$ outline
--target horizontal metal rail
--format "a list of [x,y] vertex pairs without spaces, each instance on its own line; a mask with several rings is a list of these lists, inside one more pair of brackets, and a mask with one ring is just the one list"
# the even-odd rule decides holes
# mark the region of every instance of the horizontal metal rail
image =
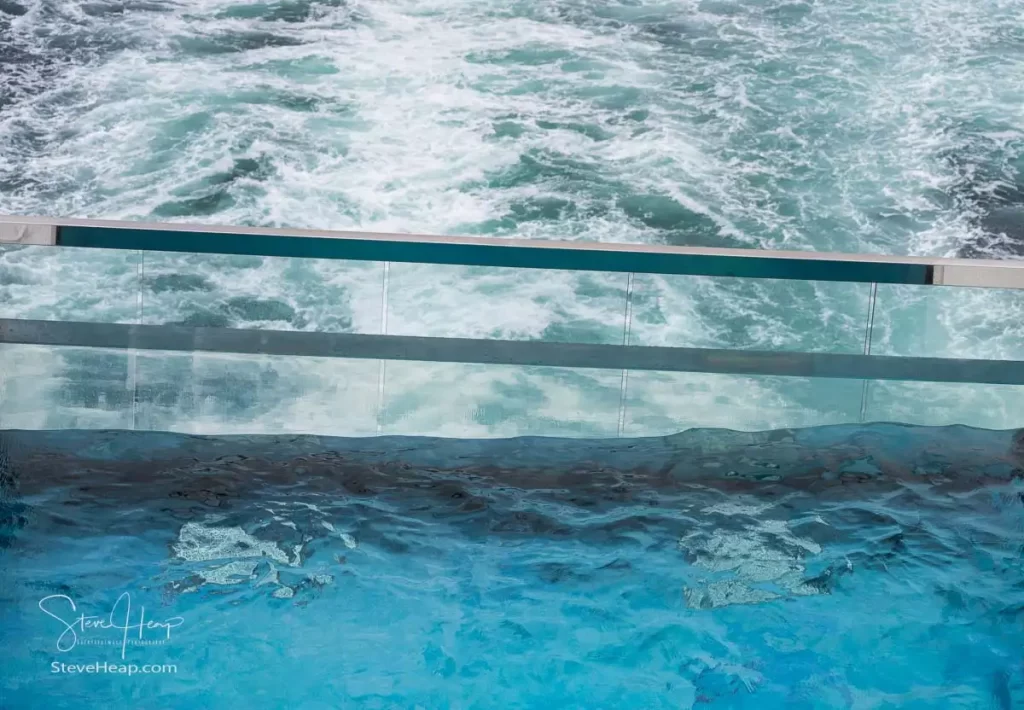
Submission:
[[310,332],[200,328],[170,325],[143,325],[0,319],[0,344],[18,344],[140,350],[438,362],[626,370],[642,370],[795,377],[815,377],[870,380],[897,380],[1024,385],[1024,362],[1012,361],[883,356],[852,354],[754,351],[671,347],[651,347],[531,341],[512,341]]
[[212,254],[229,254],[504,267],[849,282],[984,287],[1024,289],[1024,261],[973,260],[874,255],[688,247],[609,243],[549,241],[281,229],[233,226],[209,226],[97,220],[0,216],[0,241],[61,246]]

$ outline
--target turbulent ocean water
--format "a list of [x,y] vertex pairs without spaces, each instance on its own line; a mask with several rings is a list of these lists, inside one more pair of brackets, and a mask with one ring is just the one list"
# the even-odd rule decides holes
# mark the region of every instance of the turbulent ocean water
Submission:
[[665,2],[524,1],[498,5],[455,0],[359,2],[269,2],[205,1],[97,2],[4,0],[3,159],[0,167],[6,212],[451,233],[511,234],[549,238],[893,252],[982,253],[1020,250],[1013,239],[995,244],[997,233],[1020,238],[1021,164],[1022,33],[1018,2],[883,1],[681,0]]
[[412,438],[208,437],[136,432],[0,432],[0,708],[54,708],[561,708],[633,710],[660,708],[863,708],[1011,710],[1024,704],[1023,438],[1020,432],[871,425],[750,433],[700,429],[664,438],[605,440],[553,439],[464,440]]
[[[671,0],[663,2],[397,0],[313,2],[1,0],[0,19],[0,210],[12,213],[558,239],[1015,258],[1022,253],[1024,38],[1019,0],[857,0]],[[393,264],[385,319],[381,307],[382,265],[180,256],[65,253],[29,249],[0,252],[0,314],[11,316],[531,339],[622,343],[626,277]],[[668,433],[693,424],[758,429],[867,419],[1019,426],[1024,412],[1012,389],[871,384],[868,407],[861,407],[861,385],[651,374],[629,379],[641,410],[615,431],[635,435]],[[862,352],[869,286],[638,276],[632,286],[631,343]],[[1021,358],[1023,300],[1012,293],[883,287],[878,292],[872,353]],[[388,374],[408,405],[382,424],[402,433],[440,433],[431,423],[460,418],[412,403],[442,400],[458,383],[475,383],[478,400],[516,410],[538,390],[553,408],[617,399],[618,384],[587,375],[564,395],[566,378],[508,369],[481,376],[461,369],[403,376],[400,367]],[[342,388],[348,379],[327,364],[305,368],[274,393]],[[471,414],[456,435],[530,433],[514,418]],[[75,370],[63,356],[7,353],[58,379]],[[323,413],[295,430],[354,433]],[[194,413],[181,402],[175,428],[186,429]],[[254,376],[244,386],[264,392],[272,385]],[[9,426],[47,425],[6,415]],[[607,432],[604,420],[585,424],[590,434]]]

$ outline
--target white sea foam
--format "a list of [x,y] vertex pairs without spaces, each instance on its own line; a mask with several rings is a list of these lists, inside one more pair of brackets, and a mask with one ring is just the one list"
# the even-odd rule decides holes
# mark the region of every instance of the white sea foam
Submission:
[[[1014,2],[933,0],[907,4],[863,2],[734,4],[687,0],[642,5],[569,1],[494,6],[466,0],[354,2],[316,7],[297,23],[236,16],[240,0],[191,0],[104,16],[81,4],[35,0],[12,24],[7,41],[39,57],[20,100],[0,109],[0,209],[10,212],[423,232],[479,232],[536,238],[642,242],[678,241],[802,249],[949,254],[980,236],[984,194],[1003,182],[1021,150],[1024,79]],[[142,372],[185,392],[142,413],[143,425],[189,431],[407,432],[470,435],[618,432],[619,373],[568,373],[544,370],[313,361],[167,356],[181,365],[177,373]],[[145,279],[144,323],[211,318],[210,324],[381,333],[383,265],[147,254],[143,266],[131,255],[16,250],[0,253],[0,312],[7,315],[130,322],[138,318],[137,285]],[[407,334],[622,342],[625,279],[617,276],[391,265],[387,331]],[[644,277],[636,280],[630,343],[860,352],[867,311],[867,288]],[[846,421],[860,417],[860,384],[632,373],[623,433],[665,433],[694,423],[744,428]],[[1020,358],[1019,298],[993,292],[943,293],[882,289],[873,352]],[[926,413],[879,385],[868,418],[929,416],[952,421],[976,415],[1000,426],[1018,425],[1024,412],[1007,390],[972,388],[971,405],[947,388],[902,389],[931,403]],[[77,41],[72,61],[59,61],[53,37]],[[157,289],[155,280],[185,273],[200,280]],[[239,391],[258,393],[266,406],[240,407]],[[83,422],[133,421],[119,414],[74,417]],[[23,409],[3,421],[42,425]],[[41,381],[61,382],[59,358]]]

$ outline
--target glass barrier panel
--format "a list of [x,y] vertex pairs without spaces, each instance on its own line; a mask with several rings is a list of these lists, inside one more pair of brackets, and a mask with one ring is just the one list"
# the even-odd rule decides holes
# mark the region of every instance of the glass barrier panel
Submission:
[[982,288],[932,287],[879,284],[870,341],[872,354],[886,355],[967,358],[1002,360],[1024,360],[1024,291]]
[[860,422],[863,387],[861,380],[759,376],[647,371],[629,371],[627,379],[622,437],[664,436],[692,428],[718,428],[749,431]]
[[[879,284],[870,341],[871,353],[879,355],[1002,360],[1024,360],[1024,292],[1006,289],[931,287]],[[890,381],[873,381],[867,384],[866,421],[890,421],[926,425],[964,424],[986,428],[1003,429],[1024,426],[1024,387],[1009,385]]]
[[743,349],[819,352],[861,352],[863,348],[871,284],[847,284],[835,282],[783,281],[768,279],[742,279],[638,274],[634,277],[629,342],[633,345],[670,345],[682,347],[721,347]]
[[622,371],[569,368],[507,366],[406,361],[388,361],[385,368],[384,401],[381,434],[394,434],[478,438],[526,436],[605,437],[616,435],[621,399]]
[[252,329],[297,330],[328,332],[381,333],[384,263],[345,260],[284,258],[240,255],[192,254],[146,252],[143,264],[143,322],[147,324],[181,324],[195,326]]
[[891,422],[930,425],[968,424],[996,430],[1024,426],[1024,401],[1019,386],[890,381],[637,371],[608,370],[333,358],[169,352],[0,344],[0,427],[28,429],[116,428],[204,433],[300,433],[347,436],[387,434],[463,437],[547,436],[610,437],[660,436],[691,428],[754,430],[862,422]]
[[201,434],[265,434],[288,433],[318,435],[363,436],[376,434],[379,402],[378,389],[380,362],[375,360],[206,353],[174,353],[147,351],[138,354],[138,429],[186,432]]
[[867,386],[865,422],[893,422],[931,426],[965,425],[998,430],[1024,427],[1024,387],[1013,385],[1005,385],[895,381],[871,381]]
[[776,351],[859,353],[863,351],[872,284],[636,274],[633,282],[629,341],[631,345],[746,349]]
[[628,274],[596,272],[456,266],[394,262],[390,264],[387,318],[387,334],[418,336],[618,344],[623,343]]
[[5,344],[0,345],[0,429],[133,429],[134,355],[126,350]]
[[139,323],[140,264],[142,252],[100,249],[58,248],[47,246],[32,246],[0,244],[0,318],[122,323]]

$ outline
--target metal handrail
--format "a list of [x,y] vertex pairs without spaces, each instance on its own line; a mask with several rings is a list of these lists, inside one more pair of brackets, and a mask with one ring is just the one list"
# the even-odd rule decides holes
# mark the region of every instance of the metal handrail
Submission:
[[525,240],[479,237],[438,236],[292,229],[7,216],[0,216],[0,241],[78,247],[213,254],[225,254],[481,266],[799,280],[1024,289],[1024,261],[975,260],[922,257],[608,243]]

